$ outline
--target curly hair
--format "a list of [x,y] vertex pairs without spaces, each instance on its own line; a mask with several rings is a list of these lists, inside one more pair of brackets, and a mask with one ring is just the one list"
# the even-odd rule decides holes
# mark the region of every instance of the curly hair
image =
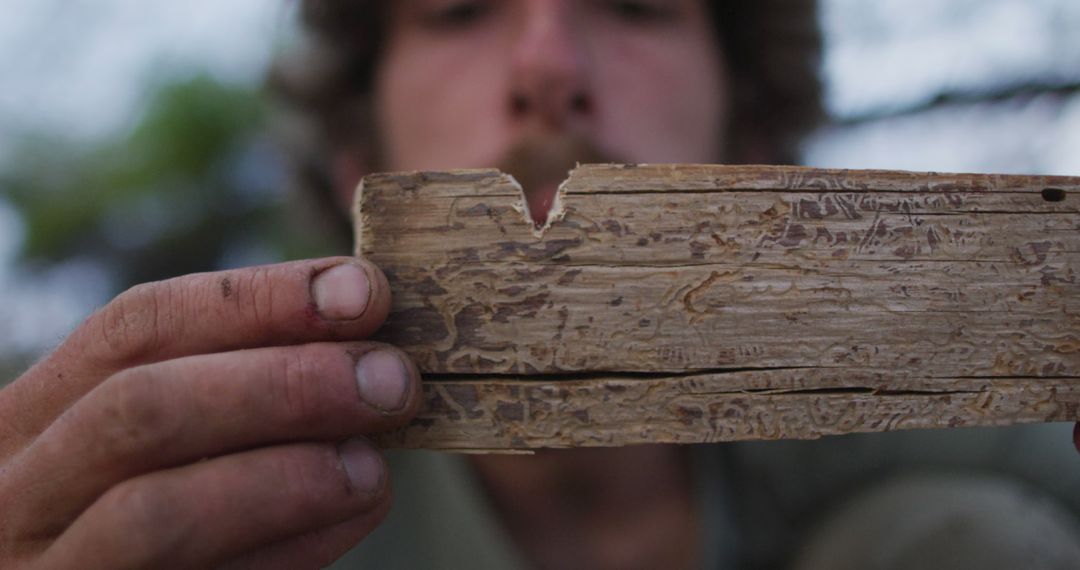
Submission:
[[[817,0],[710,0],[708,4],[728,70],[732,101],[724,159],[730,163],[759,162],[790,163],[797,161],[800,139],[824,119],[819,74],[822,39],[817,17]],[[300,184],[328,197],[329,171],[325,163],[332,150],[348,143],[374,153],[378,150],[370,139],[374,133],[370,96],[373,74],[381,46],[385,5],[380,0],[302,0],[300,18],[308,38],[307,53],[276,66],[270,77],[270,87],[280,101],[307,127],[306,143],[294,148]]]

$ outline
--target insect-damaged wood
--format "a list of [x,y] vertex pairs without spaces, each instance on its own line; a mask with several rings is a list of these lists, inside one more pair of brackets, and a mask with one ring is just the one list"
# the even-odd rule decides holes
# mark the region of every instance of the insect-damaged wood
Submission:
[[1080,247],[1080,178],[822,170],[785,167],[592,165],[576,168],[562,188],[561,204],[542,236],[523,217],[521,191],[512,178],[493,170],[384,174],[366,177],[356,202],[357,252],[387,272],[395,302],[381,338],[408,351],[426,375],[427,408],[413,424],[381,439],[391,446],[471,450],[815,437],[850,432],[1080,419],[1080,308],[1076,270]]

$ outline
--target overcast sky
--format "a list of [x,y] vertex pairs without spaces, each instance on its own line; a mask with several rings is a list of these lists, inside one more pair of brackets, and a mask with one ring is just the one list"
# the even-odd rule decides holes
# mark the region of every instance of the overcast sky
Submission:
[[[140,85],[145,77],[178,69],[205,69],[228,81],[257,82],[276,42],[289,28],[296,0],[187,0],[179,3],[156,0],[4,0],[4,17],[0,19],[0,134],[27,127],[60,128],[80,137],[98,134],[130,122],[141,101]],[[1078,80],[1080,63],[1080,0],[824,0],[823,22],[829,33],[825,71],[829,86],[828,106],[837,116],[850,116],[917,103],[944,89],[976,88],[1005,80],[1028,81]]]
[[0,97],[0,134],[28,128],[61,129],[83,139],[126,125],[136,117],[142,101],[145,79],[182,70],[206,70],[228,82],[254,83],[259,80],[275,44],[291,21],[293,0],[185,0],[179,3],[156,0],[2,0],[4,17],[0,19],[0,77],[4,77]]
[[901,107],[924,102],[940,91],[954,91],[992,87],[1011,82],[1076,82],[1080,77],[1080,0],[824,0],[825,9],[823,21],[830,41],[824,71],[830,85],[829,108],[840,117],[855,116],[891,107]]

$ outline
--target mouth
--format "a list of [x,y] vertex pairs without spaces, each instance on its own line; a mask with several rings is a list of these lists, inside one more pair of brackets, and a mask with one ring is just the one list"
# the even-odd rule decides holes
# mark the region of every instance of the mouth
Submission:
[[558,189],[569,173],[578,163],[597,163],[616,162],[590,141],[580,136],[569,134],[530,136],[523,139],[510,150],[498,166],[504,172],[514,177],[523,189],[525,210],[530,220],[538,230],[545,226],[554,209],[558,207]]
[[525,201],[526,212],[536,228],[538,229],[544,226],[552,212],[558,188],[558,184],[548,182],[537,185],[523,186],[523,190]]

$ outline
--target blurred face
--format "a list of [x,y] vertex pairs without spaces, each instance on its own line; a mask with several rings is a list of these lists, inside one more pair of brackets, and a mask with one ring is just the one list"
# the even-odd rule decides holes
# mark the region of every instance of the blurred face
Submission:
[[392,170],[443,169],[497,166],[516,175],[529,194],[530,210],[542,210],[575,161],[660,162],[718,162],[726,108],[726,89],[719,47],[703,0],[397,0],[391,2],[387,36],[375,83],[375,101],[382,156],[381,168]]

